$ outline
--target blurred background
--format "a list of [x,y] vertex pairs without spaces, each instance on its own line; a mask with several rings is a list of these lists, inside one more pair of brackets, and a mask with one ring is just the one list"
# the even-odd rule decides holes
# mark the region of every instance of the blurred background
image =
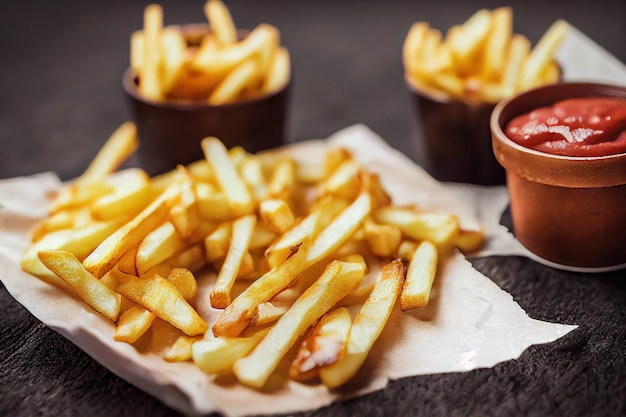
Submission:
[[[465,20],[478,9],[510,5],[514,12],[514,32],[526,35],[534,44],[556,18],[565,19],[622,61],[626,63],[626,3],[610,0],[539,0],[502,2],[449,0],[429,1],[345,1],[226,0],[238,28],[251,28],[265,21],[280,28],[283,43],[291,52],[294,79],[288,130],[289,141],[322,138],[353,123],[364,123],[395,147],[414,157],[410,142],[413,126],[411,101],[404,85],[401,57],[402,43],[411,24],[423,19],[442,31]],[[9,1],[0,2],[0,138],[3,148],[0,154],[0,179],[54,169],[64,181],[80,173],[115,128],[130,117],[121,86],[121,76],[128,63],[130,32],[142,27],[143,10],[149,1]],[[161,0],[166,24],[205,22],[202,0]]]

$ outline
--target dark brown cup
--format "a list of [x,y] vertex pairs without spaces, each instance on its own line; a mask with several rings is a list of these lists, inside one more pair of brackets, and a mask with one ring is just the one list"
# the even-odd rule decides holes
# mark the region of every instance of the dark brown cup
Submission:
[[491,124],[494,152],[498,160],[506,170],[507,181],[513,226],[517,239],[529,250],[543,259],[567,269],[614,269],[626,266],[626,153],[597,157],[572,157],[548,154],[523,147],[509,139],[504,133],[506,126],[514,117],[568,98],[599,96],[626,98],[626,87],[587,83],[564,83],[534,89],[497,104],[491,118]]
[[417,162],[438,180],[486,185],[501,185],[505,183],[505,172],[494,156],[492,151],[489,118],[496,104],[480,103],[468,103],[460,101],[450,101],[419,90],[407,83],[412,98],[419,131],[417,138],[418,156]]
[[[228,149],[239,145],[249,152],[255,152],[283,145],[285,141],[290,83],[280,90],[267,95],[231,104],[217,106],[195,101],[172,100],[160,101],[149,100],[140,95],[137,88],[137,77],[130,68],[125,71],[122,82],[133,119],[137,126],[140,143],[137,153],[138,163],[148,174],[153,175],[165,172],[174,168],[179,164],[187,164],[204,157],[200,144],[201,140],[208,136],[214,136],[220,139]],[[201,36],[209,31],[208,25],[191,25],[181,27],[189,44],[198,43]],[[246,37],[247,31],[239,31],[240,38]]]

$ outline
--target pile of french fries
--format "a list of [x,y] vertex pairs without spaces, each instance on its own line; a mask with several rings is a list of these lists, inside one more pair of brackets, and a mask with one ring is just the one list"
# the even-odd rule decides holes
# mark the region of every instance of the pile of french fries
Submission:
[[209,0],[205,5],[204,10],[211,30],[201,34],[191,31],[187,33],[179,26],[163,26],[163,8],[157,4],[148,5],[144,11],[144,29],[132,33],[130,43],[130,65],[138,81],[138,92],[147,99],[161,101],[174,99],[208,103],[212,105],[221,105],[251,99],[279,91],[290,81],[290,58],[287,49],[280,45],[280,34],[277,28],[268,24],[260,24],[241,39],[227,7],[220,0]]
[[[32,244],[23,252],[22,269],[45,280],[54,280],[116,326],[114,340],[134,344],[156,325],[169,327],[179,335],[164,354],[166,361],[192,361],[207,374],[234,374],[242,384],[262,388],[283,359],[292,361],[287,376],[300,382],[317,378],[329,388],[341,386],[360,369],[397,303],[405,311],[427,306],[438,266],[454,247],[466,252],[478,249],[483,241],[483,232],[462,229],[455,215],[423,211],[418,208],[394,206],[378,175],[365,169],[345,148],[331,148],[321,161],[299,161],[278,149],[253,155],[238,147],[228,150],[217,138],[207,137],[200,143],[206,158],[152,178],[138,168],[117,169],[138,145],[135,125],[127,121],[114,132],[85,172],[73,182],[65,185],[50,203],[50,214],[32,230]],[[209,323],[206,312],[208,303],[220,314]],[[299,345],[298,353],[292,359],[287,352]],[[198,292],[199,286],[211,292]]]
[[523,91],[542,85],[556,83],[560,78],[560,69],[553,56],[568,31],[566,21],[558,20],[552,24],[532,50],[530,42],[525,36],[513,33],[513,13],[511,7],[502,7],[491,11],[482,8],[462,24],[451,27],[444,36],[426,22],[420,21],[413,24],[405,39],[403,47],[403,60],[407,82],[419,91],[429,93],[443,100],[460,100],[470,102],[495,103]]

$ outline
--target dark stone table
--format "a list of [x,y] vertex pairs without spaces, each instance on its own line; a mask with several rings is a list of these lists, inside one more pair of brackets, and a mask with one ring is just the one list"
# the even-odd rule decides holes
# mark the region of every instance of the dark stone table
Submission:
[[[473,260],[474,266],[508,292],[535,319],[579,325],[578,329],[553,343],[531,347],[518,359],[473,372],[414,377],[391,382],[385,390],[301,415],[312,416],[385,416],[408,415],[441,416],[626,416],[626,272],[584,275],[553,270],[522,257],[492,257]],[[144,2],[136,1],[4,1],[0,2],[0,179],[52,170],[65,180],[80,174],[108,136],[128,115],[119,79],[128,62],[128,41],[131,31],[141,27]],[[289,127],[289,141],[319,138],[354,123],[365,123],[393,146],[415,159],[410,100],[403,83],[400,45],[411,23],[422,19],[443,30],[464,20],[480,7],[497,7],[497,1],[439,1],[433,2],[403,1],[310,1],[229,1],[229,6],[238,25],[247,28],[266,21],[281,28],[283,42],[291,51],[295,77]],[[0,292],[1,325],[0,368],[0,416],[175,416],[176,412],[109,372],[65,339],[36,320],[2,288]],[[565,18],[625,63],[626,59],[626,3],[615,1],[531,1],[512,1],[515,12],[515,31],[526,34],[534,43],[556,18]],[[202,1],[163,1],[166,23],[203,22]]]

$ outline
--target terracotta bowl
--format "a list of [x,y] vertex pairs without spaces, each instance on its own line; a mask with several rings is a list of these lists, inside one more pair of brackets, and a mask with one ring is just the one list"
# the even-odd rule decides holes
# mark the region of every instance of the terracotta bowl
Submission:
[[478,184],[483,185],[503,185],[506,181],[505,172],[493,155],[489,119],[496,104],[478,103],[468,103],[461,101],[451,101],[428,92],[421,91],[406,82],[414,105],[414,110],[418,128],[416,139],[418,151],[418,163],[428,171],[436,180]]
[[626,98],[626,87],[586,83],[563,83],[531,90],[498,104],[491,116],[491,126],[493,150],[498,161],[506,170],[506,174],[514,232],[518,240],[529,250],[550,265],[575,270],[608,270],[626,267],[626,153],[596,157],[576,157],[553,155],[526,148],[510,140],[504,133],[506,126],[514,117],[567,98],[598,96]]
[[[137,126],[140,145],[137,154],[139,165],[152,175],[174,169],[177,164],[186,164],[204,157],[199,143],[205,136],[217,136],[227,148],[241,146],[250,152],[255,152],[284,144],[287,118],[290,83],[282,89],[271,94],[231,104],[215,106],[199,101],[168,100],[160,102],[144,98],[138,92],[136,75],[130,68],[125,71],[122,82],[133,120]],[[208,32],[207,25],[190,25],[182,27],[189,43],[198,42],[200,34]],[[239,36],[245,36],[246,32],[242,31]]]

